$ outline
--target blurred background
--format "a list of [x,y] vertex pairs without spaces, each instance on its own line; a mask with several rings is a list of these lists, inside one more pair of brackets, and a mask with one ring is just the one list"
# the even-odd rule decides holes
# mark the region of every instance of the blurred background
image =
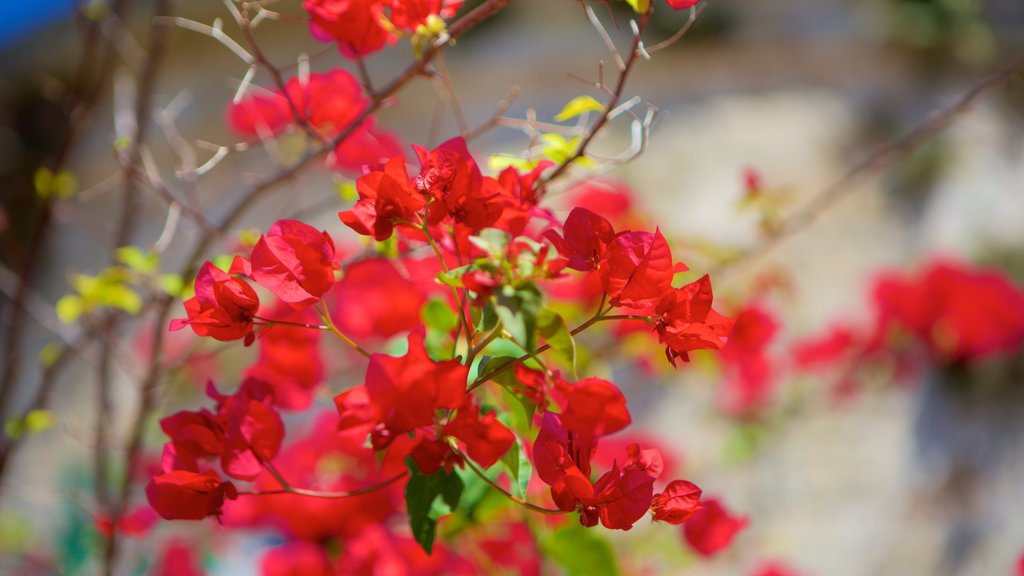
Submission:
[[[882,269],[918,270],[937,257],[982,263],[1024,282],[1024,82],[1019,74],[977,98],[943,130],[847,184],[805,225],[778,234],[779,224],[811,203],[879,147],[912,130],[1024,53],[1024,4],[1017,0],[776,0],[768,3],[718,0],[709,3],[683,40],[637,65],[624,96],[639,96],[658,110],[644,154],[604,176],[632,188],[636,209],[673,239],[674,254],[698,273],[711,270],[719,309],[733,315],[753,301],[772,314],[779,327],[766,350],[779,367],[770,402],[753,418],[720,409],[722,370],[710,356],[668,371],[656,347],[647,349],[655,368],[640,370],[628,356],[620,362],[592,359],[592,371],[610,376],[625,389],[637,426],[662,440],[692,480],[751,520],[727,552],[700,561],[684,551],[677,529],[643,526],[612,538],[636,573],[745,574],[764,559],[778,559],[800,574],[836,576],[874,574],[1014,575],[1024,548],[1024,380],[1011,368],[996,372],[997,385],[950,389],[948,366],[917,372],[911,379],[873,373],[855,393],[836,398],[833,374],[790,371],[792,343],[825,332],[837,321],[869,326],[873,317],[871,289]],[[75,273],[95,274],[109,264],[124,177],[118,160],[156,10],[208,24],[221,18],[226,34],[242,41],[224,4],[204,1],[84,3],[78,12],[65,0],[0,5],[0,242],[5,372],[20,363],[4,390],[7,422],[32,407],[51,343],[91,330],[61,323],[53,310]],[[0,565],[28,556],[39,573],[88,573],[94,569],[91,436],[97,412],[94,357],[84,353],[54,382],[47,412],[7,462],[0,509]],[[578,2],[521,0],[456,43],[444,59],[469,127],[486,124],[514,85],[519,88],[504,117],[548,121],[575,95],[592,94],[600,60],[610,75],[611,56]],[[245,74],[246,65],[214,38],[162,21],[169,31],[150,103],[170,121],[150,131],[152,164],[171,182],[179,159],[167,136],[172,131],[193,147],[199,166],[227,146],[225,158],[182,192],[216,222],[239,189],[304,151],[299,135],[283,136],[274,147],[237,147],[224,113]],[[317,165],[267,196],[225,238],[292,215],[343,236],[337,218],[339,176]],[[354,67],[331,46],[313,40],[299,1],[267,4],[284,17],[262,23],[254,33],[267,57],[292,75],[304,53],[313,71]],[[434,145],[459,132],[459,124],[429,79],[419,79],[378,115],[378,124],[410,143]],[[137,398],[145,318],[118,327],[123,343],[113,375],[111,446],[122,450]],[[133,242],[148,247],[167,232],[168,203],[149,189],[143,195]],[[472,141],[478,159],[493,153],[521,154],[531,137],[515,126],[498,126]],[[119,27],[101,30],[93,41],[114,55],[81,64],[83,20],[117,8]],[[365,60],[371,77],[381,86],[410,60],[409,45],[401,42]],[[629,37],[628,7],[598,4],[593,7],[622,51]],[[628,123],[613,123],[596,144],[595,153],[615,156],[632,145]],[[247,573],[253,569],[250,544],[209,562],[211,573]],[[657,7],[648,45],[679,31],[688,14]],[[13,300],[27,269],[30,275],[23,326],[12,341]],[[163,254],[163,267],[175,270],[187,256],[173,246]],[[550,199],[564,217],[572,194],[553,189]],[[200,232],[185,217],[177,226],[177,240]],[[145,556],[146,540],[129,543],[132,555]],[[271,79],[259,74],[255,84],[272,89]],[[1019,346],[1004,362],[1019,364]],[[40,177],[56,160],[61,170]]]

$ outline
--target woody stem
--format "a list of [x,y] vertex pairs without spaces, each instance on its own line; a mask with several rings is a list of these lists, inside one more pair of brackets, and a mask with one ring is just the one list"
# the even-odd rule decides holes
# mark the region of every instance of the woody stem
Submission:
[[317,311],[326,328],[346,344],[364,356],[370,358],[371,354],[337,328],[332,319],[329,312],[321,302],[317,307]]
[[256,316],[253,318],[259,321],[263,325],[268,327],[277,325],[319,330],[329,330],[329,326],[305,323],[277,320],[273,320]]
[[277,481],[282,486],[280,490],[245,492],[238,493],[241,495],[250,495],[257,496],[262,495],[293,494],[324,499],[342,499],[367,494],[385,488],[407,476],[408,472],[404,471],[379,483],[348,491],[320,491],[295,487],[288,483],[272,463],[268,462],[262,462],[264,467]]
[[509,492],[495,482],[490,478],[471,460],[460,451],[453,447],[453,451],[464,459],[466,465],[482,480],[492,488],[510,500],[532,511],[550,515],[561,515],[569,513],[569,512],[558,509],[547,508],[530,502],[524,499],[520,498]]

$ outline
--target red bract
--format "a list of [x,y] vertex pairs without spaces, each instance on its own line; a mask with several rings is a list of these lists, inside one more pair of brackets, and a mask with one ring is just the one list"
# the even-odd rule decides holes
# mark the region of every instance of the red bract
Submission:
[[433,424],[436,410],[443,408],[451,409],[458,408],[464,400],[468,368],[455,360],[436,362],[429,358],[424,346],[424,330],[410,333],[408,353],[399,358],[375,353],[371,356],[364,385],[342,393],[334,398],[340,417],[339,429],[343,430],[368,424],[374,426],[372,438],[375,449],[384,449],[400,434]]
[[713,297],[712,288],[709,278],[706,274],[701,279],[665,294],[656,306],[655,311],[657,315],[656,328],[660,341],[666,345],[666,356],[674,366],[676,358],[682,358],[685,362],[689,360],[688,351],[700,349],[719,349],[724,345],[733,326],[734,320],[720,315],[711,308]]
[[216,415],[204,409],[198,412],[182,411],[161,420],[161,428],[170,437],[173,451],[166,455],[165,470],[170,467],[197,472],[197,462],[200,458],[219,457],[223,471],[233,478],[247,480],[256,477],[262,469],[261,461],[269,461],[275,456],[284,435],[284,427],[279,415],[270,407],[271,398],[265,389],[266,384],[253,380],[247,380],[236,395],[225,396],[218,393],[212,383],[208,383],[208,395],[219,403]]
[[918,278],[909,278],[898,275],[883,276],[875,286],[875,297],[879,318],[878,323],[880,332],[895,323],[916,335],[940,360],[951,361],[984,357],[1017,349],[1024,340],[1024,290],[1016,286],[1002,273],[950,262],[940,262],[930,265]]
[[509,428],[497,420],[496,413],[490,412],[481,416],[478,409],[475,405],[468,405],[459,409],[455,418],[444,427],[444,434],[458,439],[465,445],[464,451],[470,458],[484,468],[488,468],[497,462],[515,442],[515,436]]
[[669,246],[658,229],[652,234],[647,232],[628,232],[618,235],[608,245],[606,255],[600,265],[602,283],[605,291],[611,298],[611,305],[641,308],[656,303],[671,287],[672,278],[675,272]]
[[701,0],[666,0],[667,4],[672,8],[676,10],[680,10],[689,9],[697,5]]
[[654,450],[642,451],[635,445],[628,447],[628,458],[622,467],[617,463],[594,483],[590,481],[590,460],[595,442],[566,428],[556,414],[546,413],[534,447],[534,457],[538,476],[551,487],[551,496],[560,510],[579,512],[581,525],[593,526],[599,522],[607,528],[627,530],[650,508],[653,494],[653,484],[663,467],[660,455]]
[[550,213],[537,207],[544,191],[538,185],[541,173],[552,166],[552,162],[546,160],[541,162],[530,172],[522,174],[514,167],[505,168],[497,178],[484,178],[485,194],[489,196],[496,192],[503,206],[500,219],[493,226],[509,232],[513,237],[524,234],[533,216],[537,215],[553,221]]
[[[245,377],[265,382],[272,388],[274,405],[284,409],[298,410],[308,408],[312,402],[315,389],[321,384],[323,377],[323,363],[320,352],[321,331],[279,324],[265,327],[262,331],[258,342],[259,350],[258,360],[245,373]],[[302,323],[319,323],[312,309],[298,312],[283,304],[268,315],[268,319],[275,321],[286,321]]]
[[342,54],[348,57],[369,54],[396,40],[396,36],[383,26],[384,10],[384,2],[380,0],[305,0],[302,7],[309,12],[311,19],[311,32],[314,37],[323,42],[336,41]]
[[[346,137],[339,142],[328,162],[334,167],[355,171],[366,165],[374,165],[401,153],[401,145],[393,135],[377,130],[373,116],[360,119],[369,104],[358,81],[346,70],[337,69],[322,73],[310,73],[306,79],[290,78],[285,86],[284,93],[277,91],[256,92],[229,106],[227,115],[229,126],[237,133],[244,136],[266,138],[277,134],[300,120],[314,130],[324,139],[331,140],[348,130]],[[358,126],[351,126],[359,119]]]
[[[158,517],[152,507],[141,505],[120,517],[117,524],[117,530],[119,534],[130,536],[145,536]],[[93,521],[98,532],[105,537],[110,537],[114,528],[112,520],[104,514],[97,514]]]
[[750,572],[750,576],[799,576],[799,573],[786,565],[779,562],[766,562],[757,566]]
[[686,540],[694,550],[703,556],[710,556],[728,547],[738,532],[745,528],[748,523],[748,518],[740,516],[734,516],[716,499],[710,498],[703,501],[703,509],[694,514],[683,526],[683,533]]
[[722,349],[720,355],[726,378],[723,384],[721,397],[726,411],[736,416],[754,416],[769,402],[775,378],[775,363],[768,353],[768,347],[773,339],[778,328],[776,321],[763,309],[756,306],[749,306],[738,314],[726,344]]
[[603,217],[587,209],[577,207],[571,211],[562,228],[563,236],[550,229],[545,235],[562,256],[568,259],[568,267],[580,271],[592,271],[604,257],[608,246],[615,237],[615,233],[610,223]]
[[420,313],[427,296],[401,273],[390,261],[383,259],[367,259],[347,267],[333,294],[335,299],[332,315],[337,326],[346,334],[356,339],[375,338],[390,338],[402,332],[410,331],[421,323]]
[[651,508],[653,513],[653,520],[662,521],[677,525],[683,523],[703,508],[700,502],[702,491],[696,484],[683,480],[674,480],[667,485],[664,491],[653,496]]
[[148,501],[155,511],[163,518],[169,520],[183,519],[188,520],[200,520],[209,516],[219,516],[225,499],[235,499],[239,494],[232,483],[223,481],[215,471],[200,473],[182,470],[175,470],[152,478],[145,488]]
[[501,217],[502,205],[497,191],[489,190],[490,194],[485,194],[481,173],[463,138],[457,137],[445,142],[430,152],[421,146],[412,146],[421,164],[421,171],[415,179],[415,186],[425,198],[433,198],[434,202],[430,205],[428,218],[431,224],[436,224],[449,215],[455,223],[464,226],[470,231],[477,231],[492,225]]
[[171,540],[163,545],[162,549],[150,574],[154,576],[202,576],[206,574],[202,567],[202,563],[196,551],[185,542],[178,540]]
[[170,330],[179,330],[189,325],[198,336],[208,336],[221,341],[229,341],[244,338],[247,345],[251,343],[255,336],[253,332],[253,320],[259,308],[259,302],[257,294],[244,280],[233,277],[209,262],[205,262],[200,269],[195,280],[195,296],[185,301],[184,305],[188,315],[187,319],[176,319],[171,321]]
[[563,410],[560,419],[563,425],[571,431],[582,436],[596,438],[616,432],[626,427],[631,421],[625,398],[620,390],[611,382],[598,378],[587,378],[572,385],[558,378],[555,389],[562,397]]
[[356,184],[360,199],[351,210],[339,212],[340,220],[359,234],[371,236],[378,241],[386,240],[392,235],[395,225],[400,221],[418,222],[417,212],[426,205],[426,199],[412,187],[402,157],[394,157],[382,169],[374,170],[356,180]]
[[301,222],[290,220],[279,220],[259,240],[252,251],[251,260],[252,277],[257,282],[271,291],[282,301],[298,310],[316,303],[332,287],[334,280],[334,271],[337,267],[334,242],[329,235]]

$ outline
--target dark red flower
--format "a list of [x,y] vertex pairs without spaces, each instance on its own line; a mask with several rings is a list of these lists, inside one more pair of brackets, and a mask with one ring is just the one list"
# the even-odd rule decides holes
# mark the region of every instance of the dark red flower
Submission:
[[681,358],[685,361],[689,361],[688,352],[699,349],[720,349],[725,343],[735,320],[720,315],[711,308],[713,297],[712,289],[709,277],[705,275],[697,281],[669,292],[663,296],[656,306],[657,321],[656,328],[660,341],[666,345],[666,354],[670,362],[675,366],[675,358]]
[[219,516],[225,499],[235,499],[239,494],[232,483],[223,481],[215,471],[209,471],[202,473],[180,470],[175,470],[152,478],[145,488],[148,501],[155,511],[163,518],[169,520],[183,519],[188,520],[200,520],[209,516]]
[[738,532],[747,526],[748,518],[740,516],[733,516],[716,498],[710,498],[702,501],[703,509],[694,514],[683,526],[683,533],[686,540],[694,550],[703,556],[710,556],[728,547]]
[[[285,409],[299,410],[310,406],[316,388],[322,383],[324,368],[320,350],[321,331],[280,324],[263,327],[258,343],[259,353],[258,360],[246,370],[245,376],[268,384],[273,390],[273,401],[275,406]],[[286,321],[302,323],[320,323],[311,309],[296,311],[284,304],[280,304],[266,316],[270,321]]]
[[206,572],[202,569],[202,561],[198,554],[189,544],[182,540],[174,539],[163,544],[155,563],[150,573],[153,576],[205,576]]
[[171,320],[170,331],[179,330],[189,325],[198,336],[208,336],[221,341],[229,341],[244,338],[247,345],[254,339],[253,320],[259,308],[259,301],[256,292],[243,280],[232,276],[207,261],[201,267],[195,281],[195,296],[184,302],[188,318]]
[[282,301],[297,309],[302,309],[318,302],[334,283],[334,272],[337,267],[334,242],[329,235],[301,222],[290,220],[279,220],[259,240],[253,249],[250,261],[253,279],[271,291]]
[[593,271],[605,256],[608,246],[615,238],[615,233],[610,223],[600,215],[585,208],[576,207],[571,211],[562,228],[562,236],[550,229],[545,235],[562,256],[568,259],[568,267],[580,271]]
[[678,525],[686,521],[702,508],[700,501],[702,491],[696,484],[683,480],[674,480],[667,485],[663,492],[654,495],[652,501],[653,520],[662,521]]

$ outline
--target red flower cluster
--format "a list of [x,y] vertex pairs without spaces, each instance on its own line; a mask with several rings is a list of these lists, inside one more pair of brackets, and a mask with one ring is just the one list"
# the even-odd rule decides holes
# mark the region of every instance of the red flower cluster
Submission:
[[251,480],[261,472],[263,462],[270,461],[277,453],[284,435],[284,427],[280,417],[272,407],[268,389],[259,381],[247,380],[236,394],[229,396],[221,395],[210,382],[206,393],[217,402],[217,411],[182,411],[161,420],[161,428],[171,440],[164,447],[163,467],[164,473],[153,478],[145,490],[152,507],[165,519],[198,519],[219,514],[225,498],[235,498],[238,492],[230,482],[223,482],[215,471],[200,472],[199,461],[208,458],[218,459],[225,474],[235,479]]
[[246,346],[251,344],[255,337],[253,330],[253,321],[259,307],[259,299],[254,290],[244,281],[233,277],[207,261],[200,269],[195,281],[195,296],[183,302],[188,318],[173,320],[170,324],[170,330],[179,330],[189,325],[198,336],[208,336],[221,341],[230,341],[244,338]]
[[703,501],[702,509],[696,512],[683,527],[683,534],[685,539],[694,550],[703,556],[711,556],[728,547],[738,533],[747,526],[749,519],[743,516],[734,516],[724,507],[718,499],[708,498]]
[[397,225],[436,226],[444,222],[451,223],[455,237],[463,239],[501,221],[522,232],[541,194],[534,187],[541,167],[524,176],[512,169],[507,169],[497,178],[483,177],[463,138],[458,137],[447,141],[431,151],[418,146],[413,146],[421,166],[419,173],[411,179],[401,157],[392,158],[384,166],[373,169],[356,181],[359,199],[352,209],[338,213],[341,221],[358,233],[382,241],[391,237]]
[[420,26],[426,24],[430,16],[449,18],[455,14],[462,5],[462,0],[304,0],[303,7],[311,15],[311,31],[313,36],[324,42],[336,41],[342,54],[349,57],[357,57],[374,52],[396,41],[398,32],[414,32]]
[[916,277],[892,273],[882,275],[875,284],[874,293],[878,317],[877,329],[881,331],[893,326],[898,326],[914,334],[935,356],[950,361],[984,357],[1016,350],[1024,340],[1024,290],[1014,284],[1004,273],[941,260],[929,265]]
[[250,94],[228,107],[227,117],[230,128],[241,136],[265,138],[275,135],[300,121],[317,131],[323,138],[330,140],[350,129],[355,122],[360,122],[338,145],[329,161],[335,167],[356,172],[365,164],[377,164],[400,152],[400,145],[396,137],[389,133],[376,129],[375,118],[371,116],[358,120],[370,104],[358,82],[347,70],[336,69],[325,73],[311,73],[306,79],[292,78],[287,81],[284,91],[261,91]]
[[726,345],[722,348],[720,356],[726,378],[722,386],[722,401],[724,410],[732,415],[744,417],[755,417],[769,402],[778,372],[775,359],[770,355],[768,349],[778,330],[778,322],[762,307],[752,304],[738,314]]
[[[340,418],[339,430],[368,430],[372,447],[378,450],[387,449],[396,443],[392,457],[401,461],[404,454],[410,454],[424,473],[430,474],[443,467],[450,470],[461,461],[443,438],[450,437],[463,443],[467,454],[482,466],[490,467],[515,443],[513,433],[491,413],[482,416],[466,394],[468,367],[454,360],[437,362],[430,359],[424,346],[424,332],[420,330],[410,334],[408,353],[402,357],[373,354],[367,370],[365,384],[339,394],[335,399]],[[456,417],[445,424],[438,420],[438,410],[458,410]]]

